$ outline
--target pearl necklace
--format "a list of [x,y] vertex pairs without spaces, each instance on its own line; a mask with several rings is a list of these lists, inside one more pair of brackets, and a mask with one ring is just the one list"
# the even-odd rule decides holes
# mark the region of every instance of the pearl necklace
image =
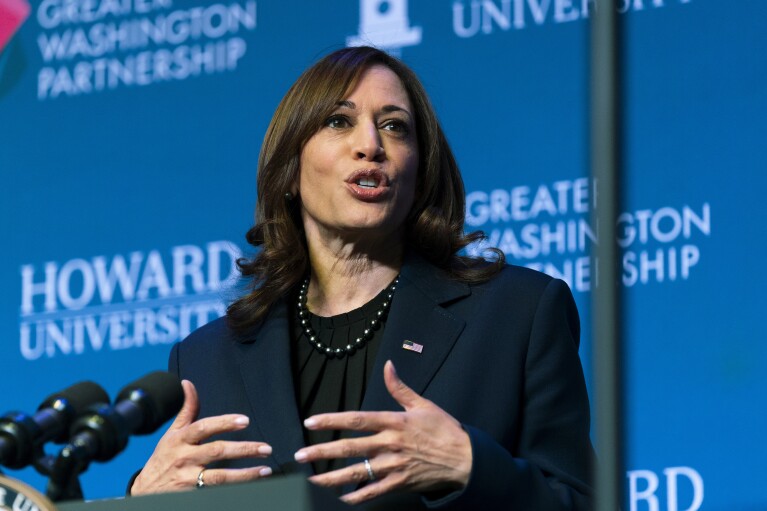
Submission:
[[298,296],[297,309],[297,316],[305,336],[313,347],[325,355],[329,358],[342,358],[348,355],[352,355],[355,351],[363,346],[373,337],[374,333],[385,319],[388,313],[393,295],[399,280],[398,275],[386,290],[386,298],[379,308],[375,313],[374,318],[369,321],[369,325],[365,328],[361,337],[358,337],[344,347],[333,348],[322,343],[317,334],[312,327],[309,319],[310,313],[306,306],[309,283],[309,278],[305,279],[300,288]]

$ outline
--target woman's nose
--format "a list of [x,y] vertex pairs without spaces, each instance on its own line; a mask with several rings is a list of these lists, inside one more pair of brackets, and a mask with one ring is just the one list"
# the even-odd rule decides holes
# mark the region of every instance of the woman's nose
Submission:
[[378,159],[383,155],[384,151],[379,131],[374,123],[359,123],[356,128],[353,141],[353,151],[356,158],[365,160],[374,161]]

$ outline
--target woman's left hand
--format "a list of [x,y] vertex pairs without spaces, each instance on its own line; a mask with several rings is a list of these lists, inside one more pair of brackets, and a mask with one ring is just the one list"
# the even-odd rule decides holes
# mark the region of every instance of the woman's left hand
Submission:
[[391,361],[387,361],[384,370],[384,378],[387,389],[393,398],[404,408],[404,412],[345,412],[316,415],[307,419],[304,424],[308,429],[325,430],[348,430],[373,432],[372,435],[319,444],[301,449],[295,455],[297,461],[307,463],[322,459],[361,457],[367,459],[375,479],[370,478],[368,467],[362,462],[334,471],[310,477],[314,484],[331,487],[370,481],[367,485],[341,498],[348,503],[357,504],[393,491],[425,492],[459,490],[468,483],[472,465],[472,451],[469,437],[458,421],[432,402],[420,396],[400,380]]

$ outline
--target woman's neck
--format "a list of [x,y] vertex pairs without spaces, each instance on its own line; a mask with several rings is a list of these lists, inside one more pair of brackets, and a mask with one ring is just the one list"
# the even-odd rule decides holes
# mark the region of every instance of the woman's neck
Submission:
[[402,244],[399,236],[382,243],[380,239],[372,243],[360,241],[350,242],[339,239],[312,239],[307,236],[311,269],[310,284],[307,296],[307,306],[312,313],[326,317],[344,313],[362,306],[383,290],[399,273],[402,262]]

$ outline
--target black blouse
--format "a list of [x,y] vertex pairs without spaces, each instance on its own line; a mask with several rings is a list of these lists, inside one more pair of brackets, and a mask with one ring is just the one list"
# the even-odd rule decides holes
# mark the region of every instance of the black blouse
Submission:
[[[338,358],[329,358],[311,345],[298,321],[296,306],[298,296],[296,292],[292,298],[293,310],[289,316],[291,321],[291,348],[294,384],[301,421],[315,414],[360,410],[367,383],[372,376],[375,358],[379,348],[385,323],[385,317],[370,340],[353,354]],[[370,301],[358,309],[331,317],[321,317],[310,313],[309,320],[322,343],[333,348],[344,347],[361,335],[381,307],[387,293],[385,289]],[[306,446],[351,437],[349,431],[321,431],[303,429]],[[317,474],[345,467],[347,459],[319,460],[312,465]]]

